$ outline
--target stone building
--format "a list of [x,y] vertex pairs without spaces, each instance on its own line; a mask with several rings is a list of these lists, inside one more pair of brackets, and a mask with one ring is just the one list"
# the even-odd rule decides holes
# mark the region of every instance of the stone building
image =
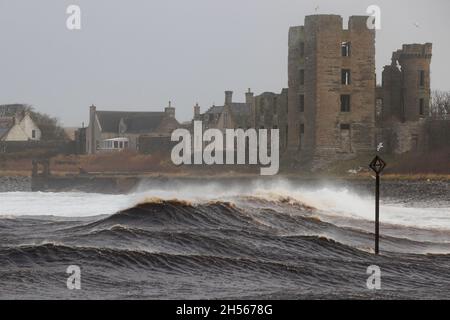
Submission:
[[169,102],[169,106],[165,108],[165,112],[136,112],[114,111],[98,111],[95,105],[90,107],[89,125],[86,131],[86,147],[87,153],[92,154],[99,152],[127,149],[139,151],[139,137],[144,135],[147,137],[170,137],[173,130],[177,128],[179,124],[175,117],[175,109]]
[[288,125],[287,127],[288,105],[288,89],[284,89],[278,94],[271,92],[266,92],[254,97],[254,127],[257,129],[279,129],[279,133],[280,143],[279,145],[281,153],[285,151],[287,147]]
[[194,107],[194,120],[201,120],[203,124],[204,129],[215,128],[223,131],[226,129],[236,129],[238,128],[245,129],[254,127],[254,121],[253,117],[254,111],[254,95],[249,88],[245,95],[245,102],[233,102],[233,91],[225,91],[225,100],[223,106],[216,106],[214,105],[208,109],[205,113],[200,113],[200,107],[197,103]]
[[423,44],[406,44],[392,54],[391,64],[384,67],[382,75],[382,86],[377,87],[376,93],[377,119],[378,128],[377,143],[383,143],[385,152],[400,153],[415,151],[426,150],[430,138],[427,124],[430,112],[429,108],[431,91],[430,86],[430,66],[432,54],[432,43]]
[[347,28],[343,28],[343,18],[337,15],[306,15],[304,26],[291,27],[289,31],[288,76],[288,150],[290,157],[302,162],[329,160],[338,157],[342,159],[352,157],[359,153],[374,151],[375,137],[375,116],[374,112],[376,79],[375,78],[375,30],[366,28],[366,16],[350,16]]

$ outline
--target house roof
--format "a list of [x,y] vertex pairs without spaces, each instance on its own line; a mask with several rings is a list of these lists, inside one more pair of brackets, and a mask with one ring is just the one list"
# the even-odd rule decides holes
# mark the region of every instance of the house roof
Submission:
[[97,111],[96,114],[101,126],[103,132],[108,132],[115,133],[119,132],[119,127],[122,121],[126,126],[125,131],[128,133],[142,133],[155,131],[160,125],[162,121],[166,116],[165,112],[132,112],[110,111]]
[[[249,104],[245,103],[237,103],[233,102],[229,106],[232,113],[238,115],[250,115],[251,113],[251,108]],[[208,114],[219,114],[223,112],[224,106],[212,106],[205,112]]]
[[0,128],[0,139],[9,132],[10,128]]
[[209,114],[219,114],[223,112],[224,106],[213,106],[211,107],[204,113]]
[[234,114],[239,115],[246,115],[246,116],[251,114],[251,107],[249,104],[245,103],[232,103],[230,107],[231,110]]
[[[236,124],[240,127],[248,127],[252,112],[250,104],[234,102],[226,106],[230,107],[229,108]],[[212,106],[206,111],[204,115],[220,115],[224,110],[225,106]],[[209,119],[210,123],[214,124],[218,121],[219,117],[213,117],[213,119]]]
[[14,118],[12,117],[0,117],[0,139],[5,135],[7,134],[14,124]]

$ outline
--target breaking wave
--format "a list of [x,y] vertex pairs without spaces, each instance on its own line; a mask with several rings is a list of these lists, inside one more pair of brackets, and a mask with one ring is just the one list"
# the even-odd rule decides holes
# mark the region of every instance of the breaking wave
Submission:
[[[82,266],[85,276],[83,284],[89,289],[82,298],[131,298],[261,298],[344,297],[373,298],[364,288],[366,267],[371,264],[381,265],[390,276],[392,286],[403,286],[400,290],[385,293],[385,297],[414,297],[417,286],[439,296],[450,289],[450,283],[442,277],[450,265],[450,224],[444,219],[447,208],[408,208],[397,203],[383,205],[382,234],[380,246],[381,256],[373,256],[372,198],[343,189],[321,188],[314,190],[299,190],[284,184],[268,187],[258,186],[248,189],[225,188],[223,194],[219,194],[216,186],[193,186],[187,189],[165,188],[147,191],[139,190],[133,195],[98,197],[80,194],[52,194],[61,211],[75,205],[63,204],[62,198],[79,202],[86,200],[94,201],[93,208],[108,202],[101,215],[74,214],[51,209],[52,215],[38,214],[37,204],[32,215],[13,214],[9,210],[8,197],[17,198],[17,194],[0,196],[7,200],[0,219],[0,273],[4,273],[0,297],[27,297],[28,292],[35,292],[33,284],[40,283],[39,294],[49,298],[68,294],[57,290],[66,267],[73,264]],[[437,284],[444,289],[438,293],[434,291]],[[81,210],[89,204],[81,203]],[[109,214],[105,211],[118,208]]]

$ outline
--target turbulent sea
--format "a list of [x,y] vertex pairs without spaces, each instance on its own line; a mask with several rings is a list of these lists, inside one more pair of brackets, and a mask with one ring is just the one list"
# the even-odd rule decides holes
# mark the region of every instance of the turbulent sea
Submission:
[[[176,181],[143,184],[129,195],[110,195],[76,192],[60,193],[0,192],[0,299],[348,299],[413,299],[450,298],[450,185],[444,182],[383,183],[381,210],[381,228],[380,256],[373,255],[374,203],[371,180],[367,185],[305,184],[281,180],[220,183],[206,180],[200,182]],[[381,290],[367,290],[367,267],[375,264],[381,268]],[[65,272],[70,264],[81,268],[81,290],[68,290],[66,283],[69,275]]]

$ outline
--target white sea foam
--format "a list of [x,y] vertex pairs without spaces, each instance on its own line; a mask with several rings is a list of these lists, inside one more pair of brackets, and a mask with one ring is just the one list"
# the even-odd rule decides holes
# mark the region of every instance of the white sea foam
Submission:
[[[111,195],[73,192],[67,193],[18,192],[0,193],[0,216],[49,215],[67,217],[84,217],[105,214],[111,214],[130,207],[149,197],[158,197],[164,199],[173,199],[188,200],[192,202],[214,200],[232,200],[235,196],[249,195],[265,198],[290,197],[305,204],[316,208],[328,215],[345,217],[372,221],[374,214],[374,200],[372,195],[362,196],[345,188],[329,187],[311,189],[296,186],[289,182],[281,179],[275,182],[265,183],[258,181],[245,185],[237,184],[225,186],[218,182],[206,182],[202,184],[181,184],[172,186],[168,185],[164,187],[144,185],[139,187],[135,193],[127,195]],[[450,229],[450,208],[433,208],[431,204],[424,208],[418,208],[388,204],[381,202],[381,221],[387,223],[424,228]]]

